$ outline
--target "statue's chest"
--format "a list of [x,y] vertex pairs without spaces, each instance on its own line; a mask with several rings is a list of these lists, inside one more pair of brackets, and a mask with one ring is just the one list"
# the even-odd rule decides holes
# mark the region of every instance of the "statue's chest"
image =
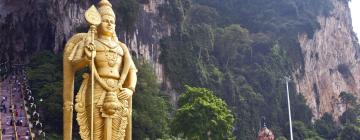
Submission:
[[103,43],[99,42],[95,42],[96,48],[96,52],[95,63],[99,64],[97,65],[105,66],[107,65],[111,67],[119,66],[121,64],[124,53],[123,49],[118,45],[117,44],[111,47],[109,47]]

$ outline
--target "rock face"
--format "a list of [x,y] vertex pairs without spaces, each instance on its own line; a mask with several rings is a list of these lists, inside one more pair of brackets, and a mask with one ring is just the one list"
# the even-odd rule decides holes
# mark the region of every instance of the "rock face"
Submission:
[[[99,0],[10,0],[2,0],[0,3],[0,50],[5,53],[0,53],[0,62],[10,60],[11,63],[27,63],[31,53],[44,49],[51,50],[55,52],[61,52],[67,40],[77,32],[84,32],[88,28],[84,16],[84,12],[92,4],[96,4]],[[165,85],[164,87],[172,96],[175,102],[175,92],[172,92],[170,83],[164,75],[163,68],[159,61],[160,49],[160,39],[166,36],[170,36],[174,27],[161,17],[158,8],[167,1],[165,0],[148,0],[144,4],[140,4],[139,11],[139,16],[136,20],[134,33],[128,34],[125,32],[117,32],[120,39],[127,44],[134,56],[144,58],[153,64],[158,80]]]
[[339,97],[340,92],[344,91],[352,93],[359,97],[360,97],[360,69],[359,48],[356,37],[353,32],[350,11],[348,4],[342,1],[336,0],[330,0],[333,2],[334,8],[329,17],[321,16],[317,18],[322,28],[317,31],[312,39],[308,39],[307,34],[302,34],[298,36],[304,58],[304,73],[300,74],[301,72],[296,72],[294,82],[296,83],[298,92],[304,95],[308,105],[311,108],[314,115],[314,119],[318,119],[326,112],[332,113],[334,118],[339,118],[345,110],[345,105],[341,104]]
[[163,71],[163,67],[160,63],[159,59],[160,53],[160,41],[163,37],[170,36],[172,32],[174,27],[161,17],[159,12],[158,7],[165,3],[165,0],[149,0],[148,4],[141,4],[140,7],[139,18],[137,19],[135,32],[130,35],[126,35],[126,33],[123,33],[125,43],[129,46],[136,58],[141,56],[152,63],[155,69],[156,74],[160,82],[166,82]]
[[[14,57],[17,56],[24,56],[21,54],[25,54],[45,49],[50,49],[56,52],[61,52],[67,39],[80,30],[84,30],[87,26],[84,17],[84,12],[93,2],[89,0],[85,0],[80,2],[76,0],[20,0],[16,1],[8,0],[0,1],[0,26],[2,30],[0,33],[0,43],[5,45],[0,46],[1,50],[8,53],[2,53],[0,56],[0,60],[9,59],[14,63],[22,63],[26,57]],[[125,33],[119,33],[121,38],[131,49],[133,54],[137,57],[141,56],[153,63],[158,77],[160,81],[163,81],[162,67],[159,62],[160,46],[159,42],[162,37],[171,35],[171,25],[169,24],[159,16],[158,6],[166,2],[163,0],[149,0],[147,4],[140,4],[139,18],[136,20],[135,31],[132,35],[128,35]]]
[[160,40],[164,37],[170,36],[175,29],[175,27],[167,21],[167,20],[160,16],[159,6],[166,3],[166,0],[149,0],[147,4],[140,4],[140,13],[136,23],[135,32],[130,35],[123,33],[124,41],[132,51],[133,56],[145,58],[147,60],[152,64],[159,82],[163,84],[163,87],[166,91],[170,97],[170,101],[174,106],[176,101],[177,96],[176,95],[177,93],[173,90],[170,82],[164,74],[164,70],[163,66],[160,62]]
[[86,11],[83,9],[89,7],[91,1],[63,0],[60,1],[56,0],[2,0],[0,3],[0,26],[1,30],[0,35],[0,49],[5,52],[0,55],[0,60],[8,59],[12,63],[26,63],[29,54],[42,49],[50,49],[59,52],[68,38],[75,33],[77,28],[82,26],[86,23],[82,14]]
[[[295,81],[298,92],[303,94],[314,114],[314,118],[318,119],[326,112],[331,112],[336,119],[345,111],[345,105],[340,104],[340,100],[338,97],[341,91],[351,92],[360,97],[360,66],[359,61],[360,53],[356,38],[352,30],[350,11],[347,3],[337,0],[331,0],[334,4],[334,9],[329,17],[317,17],[322,28],[317,31],[312,39],[308,39],[307,34],[300,34],[298,38],[301,45],[302,51],[304,58],[304,68],[300,71],[294,73]],[[3,0],[0,3],[0,50],[7,53],[0,53],[0,63],[8,59],[13,63],[26,63],[30,54],[43,49],[52,50],[56,52],[61,52],[66,40],[74,34],[87,26],[83,16],[86,9],[92,4],[98,2],[96,0]],[[172,103],[176,102],[176,93],[171,90],[171,84],[164,75],[163,66],[159,63],[160,47],[160,39],[171,35],[174,27],[159,15],[158,7],[167,2],[164,0],[147,0],[146,4],[140,4],[139,16],[135,24],[135,31],[130,34],[124,32],[118,33],[120,39],[126,43],[135,57],[142,57],[152,63],[159,81],[164,84],[165,89],[171,96]]]

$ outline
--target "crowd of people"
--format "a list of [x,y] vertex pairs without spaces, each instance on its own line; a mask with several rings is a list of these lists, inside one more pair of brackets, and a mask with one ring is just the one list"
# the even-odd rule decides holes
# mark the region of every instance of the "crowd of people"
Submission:
[[34,138],[39,139],[45,139],[45,133],[43,130],[43,125],[40,120],[40,113],[38,113],[36,106],[35,99],[32,95],[30,88],[28,84],[26,73],[23,69],[15,70],[4,79],[3,78],[2,84],[1,98],[0,113],[1,111],[2,133],[3,139],[7,137],[7,139],[22,140],[29,140]]

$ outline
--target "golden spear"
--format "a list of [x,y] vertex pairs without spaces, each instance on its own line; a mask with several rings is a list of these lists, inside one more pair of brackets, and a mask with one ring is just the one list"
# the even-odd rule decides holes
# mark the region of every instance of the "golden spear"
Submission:
[[[85,13],[85,17],[86,21],[90,24],[91,38],[91,44],[95,46],[94,42],[96,27],[97,26],[101,23],[101,16],[98,11],[94,5],[92,5]],[[91,98],[91,131],[90,135],[91,139],[92,140],[94,139],[93,135],[94,127],[94,89],[94,70],[95,68],[94,63],[94,59],[96,50],[94,47],[91,51]]]

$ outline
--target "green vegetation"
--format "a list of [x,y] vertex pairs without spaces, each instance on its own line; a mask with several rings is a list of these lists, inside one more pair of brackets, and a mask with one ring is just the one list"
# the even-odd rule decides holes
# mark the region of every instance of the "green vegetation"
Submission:
[[[265,117],[269,128],[275,132],[277,139],[289,139],[289,131],[285,82],[281,79],[286,75],[291,75],[295,69],[303,70],[303,58],[297,38],[299,34],[306,33],[310,39],[319,27],[316,17],[321,15],[328,16],[333,6],[329,0],[282,0],[278,1],[268,0],[168,0],[159,8],[159,16],[175,26],[176,30],[172,35],[161,40],[161,62],[164,66],[166,75],[170,78],[172,85],[178,93],[182,93],[173,120],[170,116],[171,109],[164,93],[160,92],[160,85],[156,81],[153,69],[144,59],[137,60],[139,82],[133,101],[133,139],[181,139],[185,137],[192,139],[212,139],[235,138],[241,140],[254,139],[258,131],[261,118]],[[31,60],[29,72],[30,85],[36,99],[42,98],[44,102],[37,102],[41,107],[41,115],[46,130],[53,139],[61,139],[62,127],[62,56],[47,52],[38,52]],[[318,140],[325,139],[359,139],[360,133],[359,106],[356,102],[356,98],[345,92],[340,94],[342,103],[346,106],[347,110],[340,118],[342,128],[335,124],[331,115],[326,114],[312,125],[311,121],[312,113],[305,103],[305,98],[295,91],[294,83],[290,83],[290,95],[294,124],[294,139]],[[118,17],[119,31],[133,32],[141,3],[149,3],[149,0],[123,0],[112,2]],[[344,76],[348,76],[347,67],[339,65],[338,69]],[[81,78],[77,76],[76,87],[80,84]],[[74,132],[78,129],[74,122]],[[174,136],[180,134],[178,138],[170,135],[171,132]],[[294,76],[301,77],[301,73]]]
[[340,122],[345,125],[348,124],[356,124],[357,122],[358,117],[359,119],[360,114],[360,110],[358,109],[357,109],[352,108],[347,110],[342,114],[343,115],[339,117]]
[[186,86],[186,92],[181,94],[178,104],[179,108],[176,112],[172,125],[172,130],[175,135],[179,134],[183,134],[187,138],[194,140],[217,139],[233,139],[233,128],[234,116],[228,108],[224,101],[215,96],[213,92],[207,89],[203,88],[198,88]]
[[[305,124],[299,121],[294,121],[293,124],[293,138],[296,140],[325,140],[319,136],[315,131],[306,127]],[[289,134],[289,133],[290,132],[286,133]]]
[[359,140],[360,138],[360,127],[358,126],[351,125],[347,125],[340,133],[340,135],[338,139],[341,140]]
[[144,138],[148,138],[153,139],[167,137],[169,133],[169,125],[168,127],[169,119],[169,115],[170,107],[166,97],[163,93],[160,92],[160,84],[157,82],[153,68],[150,64],[143,60],[141,60],[142,62],[136,64],[139,70],[138,75],[138,80],[137,89],[133,100],[133,139],[139,140]]
[[[62,134],[62,112],[63,108],[62,97],[62,84],[63,86],[62,77],[62,59],[61,55],[56,55],[48,51],[42,51],[44,52],[39,52],[32,57],[29,66],[32,69],[28,69],[29,84],[39,110],[40,108],[40,117],[42,123],[43,121],[45,128],[46,133],[55,133]],[[40,98],[44,100],[44,102],[39,102]]]
[[337,137],[338,131],[339,128],[336,126],[334,121],[330,113],[325,113],[319,121],[318,119],[315,123],[315,127],[316,131],[322,138],[329,139],[335,139]]
[[358,104],[357,99],[358,101],[357,97],[350,93],[344,91],[340,93],[339,97],[341,100],[342,104],[345,104],[346,111],[339,117],[340,122],[344,125],[357,125],[359,128],[360,126],[359,120],[360,116],[360,104]]
[[339,117],[339,119],[342,125],[344,126],[340,132],[338,138],[336,139],[343,140],[355,140],[360,139],[360,104],[359,104],[356,102],[358,99],[350,93],[346,92],[341,92],[339,96],[340,97],[342,102],[346,105],[347,110]]
[[116,19],[117,25],[122,25],[117,28],[118,31],[126,31],[129,33],[133,32],[135,28],[135,23],[138,17],[139,13],[140,3],[138,2],[146,3],[146,1],[144,0],[119,0],[117,1],[112,1],[113,8],[115,13],[116,13],[117,17]]
[[342,103],[345,104],[346,110],[347,110],[349,106],[353,107],[357,104],[357,100],[356,98],[353,94],[346,92],[342,91],[339,96],[341,100]]
[[[190,1],[170,0],[160,8],[163,17],[176,26],[177,30],[169,37],[161,39],[161,61],[165,67],[165,72],[172,82],[173,87],[180,93],[186,90],[183,85],[189,85],[197,87],[204,87],[215,92],[217,96],[223,98],[235,115],[235,126],[234,133],[237,139],[254,139],[259,129],[259,124],[262,116],[267,118],[269,127],[279,136],[287,136],[288,129],[287,120],[287,107],[285,82],[282,80],[283,76],[290,75],[294,70],[299,68],[301,73],[303,68],[303,58],[297,37],[302,33],[306,33],[310,39],[319,27],[316,17],[321,15],[328,16],[333,4],[327,0],[283,0],[279,1],[267,0],[194,0]],[[312,113],[306,105],[303,97],[295,91],[294,84],[290,83],[293,119],[302,122],[300,131],[310,130],[308,138],[318,138],[316,131],[311,129],[312,125],[311,121]],[[302,77],[300,73],[295,76]]]

